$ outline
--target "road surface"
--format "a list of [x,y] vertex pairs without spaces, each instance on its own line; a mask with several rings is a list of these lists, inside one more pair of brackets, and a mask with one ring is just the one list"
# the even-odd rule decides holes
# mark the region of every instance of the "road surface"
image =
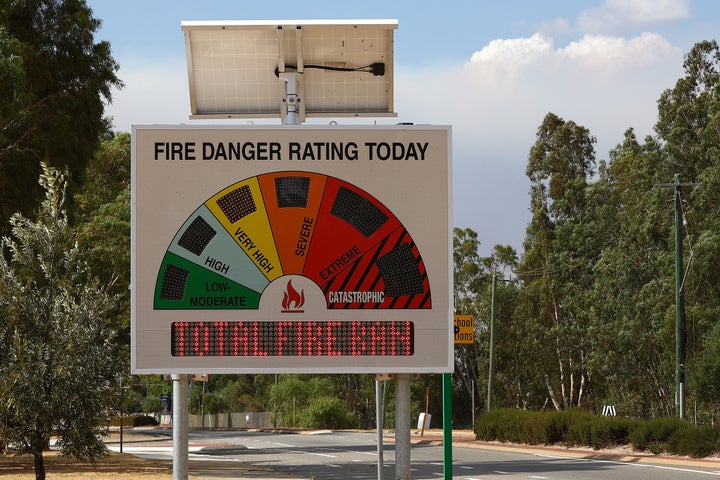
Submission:
[[[377,461],[376,436],[375,432],[337,432],[323,431],[303,434],[242,431],[191,430],[189,445],[190,474],[196,478],[233,478],[243,468],[242,477],[282,479],[320,479],[370,480],[377,479]],[[628,457],[629,461],[620,461],[618,457],[588,453],[580,454],[562,449],[499,449],[476,442],[456,442],[453,446],[453,480],[520,480],[661,480],[720,479],[720,462],[668,461],[646,458]],[[172,431],[165,429],[150,429],[125,435],[124,452],[147,458],[172,459]],[[439,443],[413,436],[411,455],[411,478],[416,479],[443,479],[443,448]],[[394,448],[391,438],[386,438],[384,452],[384,480],[395,479]],[[115,437],[108,445],[114,451],[120,450]]]

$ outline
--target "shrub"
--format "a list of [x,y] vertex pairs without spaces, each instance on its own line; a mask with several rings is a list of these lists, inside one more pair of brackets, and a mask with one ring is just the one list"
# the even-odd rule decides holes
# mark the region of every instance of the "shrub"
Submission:
[[298,418],[299,424],[307,428],[332,428],[336,429],[357,428],[358,424],[358,420],[356,416],[345,407],[341,400],[335,397],[320,397],[307,407],[299,412]]
[[656,453],[666,452],[700,458],[720,451],[720,427],[695,427],[690,423],[674,417],[667,417],[646,421],[622,418],[599,416],[580,409],[542,412],[511,409],[497,409],[480,416],[475,425],[476,438],[480,440],[533,444],[554,444],[562,442],[568,447],[579,446],[589,446],[596,450],[629,443],[637,450],[644,450]]
[[668,439],[665,446],[665,450],[672,454],[688,456],[696,458],[703,458],[708,456],[720,449],[720,429],[717,427],[706,426],[696,427],[686,424],[674,432]]
[[147,412],[159,412],[163,409],[162,402],[160,397],[151,395],[147,397],[143,400],[142,407],[142,411]]
[[630,432],[629,437],[630,442],[635,450],[646,450],[656,454],[662,452],[666,441],[679,429],[683,426],[684,422],[678,418],[674,417],[664,417],[637,424],[637,428]]
[[143,415],[141,416],[137,416],[133,417],[133,427],[148,426],[157,426],[158,422],[155,417],[151,416]]
[[475,425],[475,430],[476,438],[480,440],[522,443],[526,439],[527,434],[523,432],[526,421],[532,414],[532,412],[514,409],[494,409],[478,418]]
[[629,443],[629,436],[631,431],[636,428],[637,422],[629,419],[611,417],[595,416],[591,423],[591,433],[589,445],[596,450]]

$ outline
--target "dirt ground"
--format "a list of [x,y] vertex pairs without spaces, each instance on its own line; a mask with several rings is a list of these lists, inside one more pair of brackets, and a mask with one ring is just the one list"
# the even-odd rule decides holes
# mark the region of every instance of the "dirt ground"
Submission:
[[[109,455],[102,457],[94,464],[60,456],[56,450],[44,452],[47,480],[146,480],[151,479],[172,480],[173,476],[172,460],[143,459],[128,453],[109,452]],[[269,469],[241,462],[205,461],[189,462],[189,480],[204,480],[222,478],[254,478],[260,480],[275,480],[289,476],[278,475]],[[0,480],[34,480],[33,457],[11,454],[0,454]],[[125,430],[125,445],[151,445],[159,443],[167,443],[168,439],[146,434],[143,428],[135,429],[130,428]],[[114,430],[102,440],[109,446],[117,446],[119,442],[119,432]]]
[[[60,456],[54,451],[44,453],[47,478],[50,480],[54,479],[71,480],[122,480],[145,479],[172,479],[172,461],[144,460],[129,454],[123,454],[112,452],[107,456],[99,460],[95,465]],[[5,477],[20,480],[35,480],[32,456],[10,455],[0,455],[0,478]]]

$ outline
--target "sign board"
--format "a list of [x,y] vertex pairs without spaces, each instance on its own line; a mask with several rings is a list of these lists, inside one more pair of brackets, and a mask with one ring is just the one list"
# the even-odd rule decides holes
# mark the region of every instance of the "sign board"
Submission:
[[161,415],[166,415],[171,413],[172,412],[171,405],[171,395],[167,393],[162,393],[161,395],[160,393],[161,407]]
[[450,126],[337,127],[171,126],[133,126],[132,145],[132,327],[132,373],[437,373],[452,372],[450,180]]
[[474,343],[474,318],[470,315],[454,315],[454,344],[470,344]]

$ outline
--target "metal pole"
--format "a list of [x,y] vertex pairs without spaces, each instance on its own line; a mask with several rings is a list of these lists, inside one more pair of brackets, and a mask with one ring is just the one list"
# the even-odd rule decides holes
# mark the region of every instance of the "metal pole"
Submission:
[[204,403],[205,387],[207,382],[203,382],[203,386],[201,398],[201,427],[204,428]]
[[683,238],[682,229],[683,225],[682,216],[681,193],[681,179],[679,174],[675,174],[675,231],[676,263],[675,267],[676,281],[676,371],[678,414],[681,419],[685,418],[685,396],[684,391],[685,377],[684,370],[686,347],[686,336],[683,279],[684,274],[683,261]]
[[382,390],[382,381],[377,379],[375,383],[376,405],[377,442],[377,456],[378,460],[377,467],[377,480],[383,480],[383,467],[384,463],[383,440],[383,415],[382,411],[383,407]]
[[123,386],[123,380],[124,378],[122,374],[120,377],[120,403],[119,407],[120,423],[120,444],[119,449],[120,453],[123,453]]
[[172,428],[173,436],[173,480],[188,480],[188,375],[182,374],[172,374],[173,388]]
[[298,104],[299,100],[297,94],[298,72],[288,71],[280,74],[280,78],[284,80],[286,84],[286,96],[284,100],[287,105],[287,115],[280,121],[284,125],[301,125],[300,117],[298,114]]
[[396,438],[395,443],[395,480],[410,480],[410,448],[411,444],[410,439],[410,374],[396,374],[396,417],[395,434]]
[[471,380],[471,416],[473,428],[474,428],[475,422],[475,400],[474,398],[475,384],[474,380]]
[[443,449],[444,453],[443,460],[443,472],[444,480],[452,480],[452,373],[446,373],[442,375],[443,382],[442,386],[443,398]]
[[497,281],[497,275],[493,274],[492,278],[491,295],[491,305],[490,328],[489,351],[489,364],[487,398],[487,411],[490,411],[493,400],[494,367],[494,346],[495,324],[496,313],[495,308],[496,287]]

